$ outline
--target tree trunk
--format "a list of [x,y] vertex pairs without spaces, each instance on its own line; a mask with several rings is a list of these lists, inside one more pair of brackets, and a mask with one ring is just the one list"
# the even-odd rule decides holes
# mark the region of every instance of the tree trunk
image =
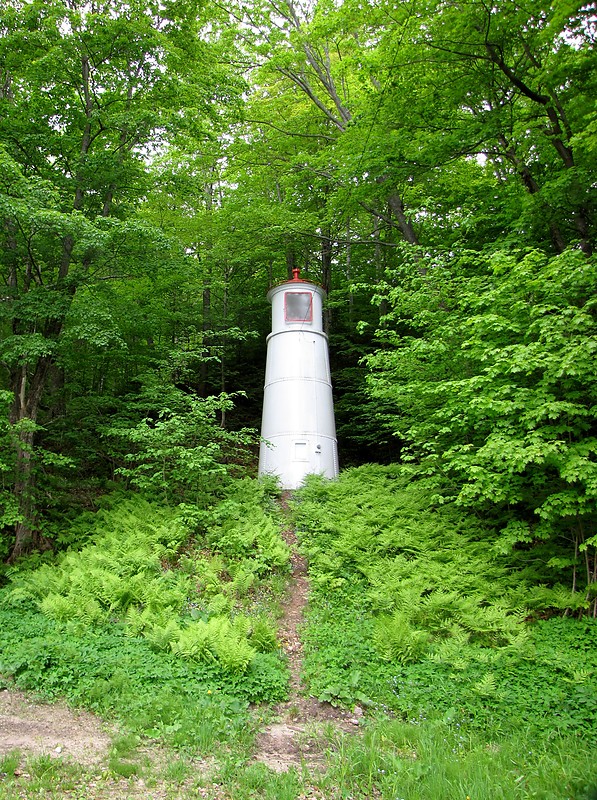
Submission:
[[348,300],[348,318],[351,329],[353,325],[354,309],[354,295],[352,289],[352,258],[351,235],[351,229],[350,218],[348,218],[347,223],[346,235],[347,239],[346,252],[346,277],[349,289]]
[[40,546],[42,537],[37,529],[36,511],[34,497],[34,490],[35,484],[33,476],[32,461],[33,439],[34,435],[33,430],[20,430],[15,441],[16,457],[14,491],[18,500],[20,519],[16,524],[14,541],[9,560],[10,564],[31,550]]
[[287,275],[287,279],[290,280],[293,278],[294,270],[296,266],[296,259],[294,250],[291,243],[287,242],[285,249],[286,269]]
[[[228,314],[229,268],[226,264],[224,267],[224,280],[222,306],[221,333],[220,375],[220,391],[223,395],[227,390],[226,378],[226,358],[227,336]],[[225,409],[223,405],[221,409],[220,424],[225,430],[227,421]]]
[[13,562],[30,550],[43,546],[45,542],[38,527],[35,497],[35,478],[33,452],[36,422],[43,391],[51,364],[49,356],[38,360],[35,371],[29,376],[25,365],[13,371],[10,378],[10,387],[13,392],[14,400],[10,415],[10,422],[15,432],[14,444],[16,457],[15,462],[14,491],[18,504],[20,519],[15,526],[15,537],[9,560]]
[[[523,160],[518,157],[514,147],[507,139],[504,135],[499,135],[498,139],[503,149],[503,155],[515,168],[529,194],[534,195],[540,192],[540,188],[529,167]],[[561,253],[565,250],[567,245],[560,229],[556,222],[551,219],[548,223],[552,241],[557,253]]]
[[[490,59],[523,95],[544,108],[544,112],[550,123],[544,132],[560,157],[564,170],[572,170],[576,166],[571,141],[572,132],[563,107],[554,89],[548,94],[535,90],[526,83],[505,61],[501,50],[498,46],[486,41],[485,48]],[[588,256],[592,255],[593,249],[589,236],[590,227],[588,209],[580,202],[573,210],[573,223],[580,237],[580,248]]]
[[413,245],[418,245],[419,242],[413,226],[410,220],[406,215],[402,198],[395,192],[388,197],[388,204],[397,221],[400,230],[406,242]]
[[[327,229],[321,239],[322,282],[323,288],[328,296],[331,289],[332,275],[332,243],[329,229]],[[331,309],[327,305],[324,309],[323,320],[323,327],[325,332],[329,334],[331,327]]]
[[[384,267],[381,244],[380,243],[380,232],[379,217],[374,216],[374,229],[373,233],[375,241],[374,257],[375,261],[375,280],[377,284],[381,283],[384,277]],[[381,324],[381,320],[388,312],[388,302],[384,297],[379,306],[379,324]]]
[[203,359],[200,364],[198,394],[202,397],[206,397],[208,393],[207,380],[208,382],[208,361],[211,345],[211,283],[209,274],[204,280],[204,284],[202,294],[202,341]]

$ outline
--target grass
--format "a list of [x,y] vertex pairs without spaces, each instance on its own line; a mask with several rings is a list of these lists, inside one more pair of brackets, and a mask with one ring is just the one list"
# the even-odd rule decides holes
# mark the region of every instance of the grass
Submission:
[[[341,706],[361,705],[367,712],[354,734],[331,730],[317,744],[326,770],[309,769],[306,762],[280,775],[254,760],[256,734],[272,717],[272,703],[286,695],[286,676],[277,653],[258,653],[245,669],[227,669],[219,658],[182,658],[145,635],[132,635],[127,623],[116,616],[89,624],[77,618],[57,619],[6,587],[0,611],[0,669],[6,685],[84,706],[119,724],[107,756],[100,766],[90,768],[43,756],[29,757],[14,751],[1,762],[1,800],[44,797],[48,800],[145,800],[155,795],[172,799],[366,800],[597,800],[596,728],[597,622],[557,617],[527,625],[513,609],[520,599],[522,580],[489,552],[478,524],[449,510],[429,512],[423,492],[399,485],[388,471],[372,469],[348,472],[336,484],[311,484],[299,497],[295,512],[303,544],[311,559],[312,596],[305,632],[305,672],[311,692]],[[218,525],[203,540],[220,549],[228,567],[243,562],[243,541],[251,539],[257,585],[238,596],[227,594],[231,612],[276,618],[285,573],[266,569],[252,529],[234,527],[237,499],[213,517]],[[213,583],[210,598],[221,594],[226,575],[202,568],[214,556],[201,547],[201,581]],[[185,558],[170,555],[166,568],[195,575],[190,560],[198,550],[196,539],[192,548],[183,543]],[[408,549],[408,577],[396,579],[402,550]],[[396,608],[405,608],[404,586],[410,587],[409,613],[396,618]],[[274,545],[269,521],[260,541]],[[502,609],[491,616],[489,610],[472,620],[478,608]],[[185,603],[175,611],[183,627]],[[199,596],[188,607],[207,607]],[[461,598],[454,589],[466,585]]]
[[62,798],[148,798],[153,790],[172,798],[202,797],[217,800],[248,800],[259,797],[268,800],[296,800],[311,797],[339,800],[378,798],[382,800],[468,800],[594,800],[597,788],[593,742],[570,738],[546,737],[542,742],[523,730],[518,737],[487,742],[483,737],[463,735],[438,720],[426,720],[416,724],[379,718],[369,722],[361,736],[341,735],[329,757],[327,772],[321,775],[309,774],[306,770],[294,769],[282,774],[275,774],[262,764],[256,764],[238,755],[223,757],[216,766],[208,768],[187,756],[177,756],[160,769],[148,763],[141,766],[132,759],[130,771],[86,769],[44,756],[23,760],[18,752],[7,755],[0,766],[0,771],[5,774],[0,789],[2,800],[13,800],[43,796],[51,800]]
[[[345,739],[327,779],[330,784],[348,787],[360,797],[369,797],[440,800],[517,800],[529,798],[543,798],[551,800],[558,798],[588,798],[597,778],[592,743],[587,741],[582,744],[575,737],[538,740],[531,732],[520,731],[516,737],[507,737],[492,741],[482,736],[466,734],[440,720],[426,720],[416,724],[393,720],[381,720],[372,724],[361,738]],[[348,793],[337,796],[349,797]]]
[[31,756],[25,759],[20,752],[16,750],[5,755],[0,761],[0,796],[4,800],[11,800],[24,797],[44,796],[49,798],[69,796],[83,780],[84,770],[80,766],[63,762],[48,755]]

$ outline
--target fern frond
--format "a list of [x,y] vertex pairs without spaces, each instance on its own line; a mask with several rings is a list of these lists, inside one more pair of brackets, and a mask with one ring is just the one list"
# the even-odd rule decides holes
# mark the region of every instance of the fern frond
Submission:
[[496,681],[493,673],[487,672],[474,686],[474,692],[482,697],[494,697],[498,696]]
[[170,620],[165,625],[153,624],[145,631],[145,637],[152,647],[157,650],[166,650],[171,649],[171,644],[179,638],[181,629],[174,620]]
[[211,647],[213,635],[208,624],[202,621],[197,622],[182,629],[178,633],[176,638],[170,642],[171,650],[176,654],[189,659],[211,661],[215,661],[215,655]]
[[407,664],[417,661],[427,651],[429,636],[425,631],[413,629],[407,618],[399,611],[390,616],[379,617],[376,623],[373,636],[374,643],[380,654],[386,660]]
[[215,650],[218,658],[222,666],[226,669],[235,672],[242,672],[247,668],[256,655],[256,650],[248,643],[246,639],[236,635],[232,631],[227,635],[221,634],[215,642]]
[[275,626],[266,617],[258,617],[251,620],[251,626],[248,632],[248,638],[250,643],[257,651],[262,653],[273,652],[277,650],[279,645]]
[[77,602],[72,599],[56,593],[49,593],[40,601],[39,606],[43,614],[60,622],[75,619],[77,616]]

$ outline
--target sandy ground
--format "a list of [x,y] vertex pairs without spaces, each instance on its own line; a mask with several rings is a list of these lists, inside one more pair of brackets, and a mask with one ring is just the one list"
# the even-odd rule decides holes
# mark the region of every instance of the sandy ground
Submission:
[[4,755],[17,749],[24,754],[44,754],[69,758],[80,764],[91,765],[100,763],[107,757],[110,741],[109,734],[101,720],[91,714],[84,712],[74,712],[63,703],[47,704],[36,703],[21,692],[5,689],[0,691],[0,754]]

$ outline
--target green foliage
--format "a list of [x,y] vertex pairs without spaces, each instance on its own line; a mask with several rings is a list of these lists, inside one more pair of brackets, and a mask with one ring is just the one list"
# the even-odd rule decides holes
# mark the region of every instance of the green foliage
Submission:
[[275,628],[267,617],[262,616],[251,619],[251,626],[249,632],[249,639],[250,643],[258,652],[263,653],[275,652],[278,647],[277,633]]
[[[89,19],[85,10],[54,0],[30,2],[23,7],[1,0],[0,13],[5,23],[0,44],[0,69],[5,77],[0,95],[0,272],[5,289],[0,314],[1,383],[13,392],[12,420],[25,425],[50,425],[50,431],[35,430],[54,455],[52,473],[67,448],[88,466],[115,466],[76,412],[103,394],[114,397],[129,392],[135,374],[156,365],[174,350],[172,361],[185,362],[184,348],[196,325],[160,326],[159,314],[176,318],[175,299],[151,304],[151,321],[147,325],[147,283],[164,286],[153,274],[170,273],[170,286],[182,292],[199,281],[179,281],[179,268],[196,262],[187,252],[186,239],[164,234],[161,225],[139,215],[139,207],[154,187],[148,162],[179,138],[191,149],[215,134],[223,108],[233,106],[243,83],[213,55],[221,49],[206,36],[202,11],[196,3],[155,15],[140,4],[100,4]],[[17,440],[13,486],[18,512],[14,556],[42,539],[42,512],[66,491],[59,478],[35,491],[41,468],[37,449],[25,450]],[[200,470],[217,472],[219,449],[200,436],[200,446],[181,447],[178,460],[173,456],[184,420],[161,420],[153,435],[131,425],[129,440],[139,440],[140,461],[149,456],[159,463],[167,455],[176,479],[188,468],[193,485]],[[130,477],[165,491],[155,468],[148,473],[135,461],[136,473]],[[100,285],[119,284],[119,301],[111,307]],[[194,432],[215,410],[212,403],[207,415],[197,402]],[[172,371],[164,380],[166,391],[182,378]],[[158,341],[160,333],[171,340],[165,345]],[[137,291],[129,295],[131,278]]]
[[229,743],[245,735],[248,702],[271,702],[285,696],[285,677],[276,658],[256,663],[245,673],[231,673],[214,663],[208,665],[179,659],[166,651],[156,652],[142,639],[128,637],[114,627],[61,626],[52,620],[22,608],[14,610],[4,605],[1,612],[0,671],[5,675],[11,675],[16,687],[50,697],[65,697],[72,702],[118,720],[133,734],[159,739],[172,746],[205,753],[217,743]]
[[420,660],[427,649],[429,635],[423,630],[417,630],[412,627],[407,616],[398,611],[391,616],[381,616],[377,619],[373,639],[374,643],[382,657],[389,661],[397,661],[403,663],[408,663]]
[[256,654],[256,650],[249,645],[246,638],[246,630],[242,619],[235,620],[235,624],[230,622],[227,618],[213,617],[205,621],[200,620],[189,625],[178,633],[177,639],[171,643],[173,652],[189,659],[208,662],[219,661],[224,669],[241,672],[246,670]]
[[487,513],[502,530],[494,546],[504,553],[521,544],[526,548],[549,541],[552,569],[563,569],[563,579],[570,578],[574,590],[583,589],[587,608],[591,604],[589,584],[594,580],[596,551],[589,535],[597,517],[596,442],[593,436],[597,395],[597,374],[592,354],[597,346],[595,314],[595,270],[581,253],[570,251],[551,259],[536,251],[519,257],[498,252],[490,259],[468,256],[431,266],[429,276],[397,275],[398,285],[385,288],[390,309],[383,334],[389,345],[369,358],[371,393],[392,408],[394,431],[407,441],[421,473],[434,476],[443,495],[455,497],[460,505]]
[[267,482],[257,482],[245,479],[234,484],[225,500],[214,509],[213,522],[207,534],[207,542],[215,552],[229,558],[241,559],[239,565],[235,571],[234,578],[242,594],[247,574],[263,575],[275,569],[287,569],[290,561],[290,550],[279,534],[279,529],[274,516],[263,514],[261,507],[265,504],[272,508],[272,488]]
[[180,511],[152,504],[139,496],[120,502],[112,508],[87,517],[87,522],[93,529],[95,543],[67,553],[60,558],[58,565],[48,564],[31,573],[24,572],[15,574],[15,586],[12,596],[15,601],[27,598],[37,599],[48,615],[62,619],[87,617],[86,604],[91,601],[92,608],[99,609],[106,620],[112,615],[124,614],[133,602],[152,608],[158,607],[180,610],[186,599],[184,587],[180,585],[178,576],[162,573],[162,562],[174,557],[183,543],[188,539],[190,532]]
[[[188,506],[171,508],[147,501],[138,496],[117,500],[105,510],[85,517],[93,543],[66,553],[55,562],[30,570],[13,570],[8,597],[14,608],[34,606],[65,630],[116,627],[129,637],[142,637],[152,650],[216,668],[236,681],[249,674],[258,699],[283,691],[285,673],[280,659],[275,631],[263,611],[252,610],[251,592],[288,562],[288,550],[267,510],[268,488],[253,481],[244,481],[230,490],[231,497],[197,515],[207,529],[202,535],[196,532],[197,517]],[[235,542],[246,539],[246,515],[237,512],[249,509],[257,533],[247,539],[246,548],[213,555],[205,548],[222,525]]]
[[379,617],[375,638],[388,653],[399,647],[398,642],[403,639],[405,647],[417,653],[425,649],[426,640],[419,632],[427,631],[429,645],[462,633],[469,640],[488,646],[500,646],[516,636],[519,625],[518,609],[510,606],[509,592],[517,583],[497,561],[488,559],[486,553],[488,533],[471,518],[446,505],[428,508],[431,488],[423,483],[409,485],[396,468],[363,467],[346,472],[338,483],[323,490],[313,478],[302,492],[297,510],[297,523],[300,528],[308,524],[308,537],[303,540],[315,584],[320,590],[328,588],[341,590],[349,584],[353,573],[364,579],[368,605]]
[[13,397],[11,393],[6,391],[0,391],[0,522],[0,529],[3,533],[0,538],[0,559],[4,560],[8,556],[11,543],[10,539],[3,532],[10,528],[20,519],[19,506],[12,490],[12,479],[14,467],[13,431],[8,419],[8,413]]
[[[11,419],[11,410],[14,404],[14,396],[12,392],[0,390],[0,559],[5,560],[10,553],[13,543],[13,534],[16,524],[23,522],[25,518],[22,505],[14,490],[15,478],[19,471],[17,464],[28,459],[32,465],[32,474],[35,478],[35,485],[30,486],[26,493],[27,501],[35,504],[40,497],[44,498],[47,507],[53,506],[56,483],[62,478],[70,478],[74,473],[75,462],[65,454],[57,453],[40,445],[35,439],[43,431],[42,427],[29,418],[25,418],[15,421]],[[40,519],[36,525],[46,533],[49,526],[46,521]]]
[[597,707],[592,693],[597,675],[594,620],[555,618],[531,624],[525,600],[529,594],[534,614],[547,612],[561,604],[560,590],[532,585],[533,572],[520,569],[490,548],[492,532],[453,504],[431,505],[434,486],[401,478],[399,469],[371,466],[345,471],[335,483],[312,477],[297,494],[293,509],[304,551],[309,556],[313,590],[305,639],[305,674],[312,692],[325,699],[344,704],[360,703],[394,711],[408,719],[441,714],[469,727],[496,731],[514,731],[520,724],[539,732],[547,728],[568,731],[593,729]]
[[232,398],[224,394],[218,397],[198,398],[173,387],[166,387],[152,376],[148,376],[148,385],[125,405],[121,414],[115,416],[110,424],[102,428],[102,435],[109,441],[115,443],[114,456],[126,464],[116,469],[116,474],[123,476],[135,487],[155,497],[161,497],[167,502],[203,503],[225,481],[230,471],[224,464],[226,454],[247,447],[253,438],[248,431],[229,432],[219,424],[216,415],[232,408]]
[[535,737],[523,728],[514,736],[504,736],[488,740],[481,734],[464,729],[458,722],[433,718],[420,718],[410,721],[379,719],[367,728],[362,737],[345,737],[339,744],[338,752],[333,758],[322,788],[331,791],[338,786],[350,786],[350,796],[357,798],[371,797],[431,800],[435,798],[455,798],[459,800],[478,798],[498,798],[502,800],[525,800],[536,797],[566,800],[571,797],[588,800],[594,796],[597,774],[590,743],[586,738],[554,735]]

